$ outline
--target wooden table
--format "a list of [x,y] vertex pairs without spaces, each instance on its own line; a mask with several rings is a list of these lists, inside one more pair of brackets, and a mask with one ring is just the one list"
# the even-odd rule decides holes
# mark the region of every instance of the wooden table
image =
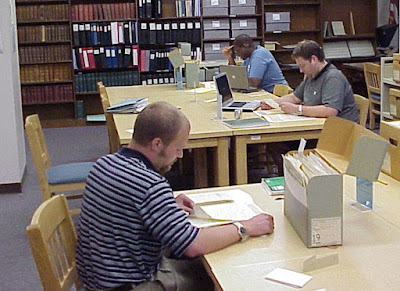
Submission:
[[[265,127],[242,129],[235,129],[233,132],[233,153],[234,161],[233,163],[235,176],[234,178],[235,184],[248,184],[247,161],[247,145],[252,144],[268,143],[290,141],[303,139],[318,139],[326,118],[316,118],[307,120],[294,122],[289,122],[271,123],[270,126]],[[245,113],[244,118],[250,117],[250,113]]]
[[[260,184],[255,184],[218,188],[218,191],[238,188],[252,195],[255,203],[268,213],[274,215],[275,231],[272,235],[255,238],[251,238],[244,242],[237,243],[227,248],[204,256],[203,261],[219,290],[261,290],[294,290],[294,288],[266,280],[263,277],[277,267],[284,268],[310,275],[314,278],[301,290],[317,290],[321,289],[332,290],[397,290],[400,285],[400,278],[395,270],[400,259],[400,215],[398,211],[400,204],[400,182],[385,176],[381,178],[389,183],[385,188],[379,186],[375,204],[377,209],[373,211],[361,212],[352,207],[354,191],[353,178],[345,176],[345,185],[343,227],[343,246],[315,248],[306,248],[301,240],[283,213],[283,206],[284,200],[277,200],[272,196],[267,195]],[[314,255],[319,259],[337,259],[338,263],[310,271],[304,271],[304,263]],[[184,191],[188,194],[211,191],[215,189]],[[390,199],[383,204],[382,196]]]
[[[169,85],[135,86],[106,87],[109,96],[111,105],[115,104],[125,99],[139,97],[148,97],[150,102],[161,101],[166,101],[182,109],[182,110],[189,120],[191,124],[191,129],[188,143],[186,148],[191,149],[195,149],[194,153],[195,165],[195,187],[208,187],[207,176],[207,158],[205,152],[207,148],[212,148],[214,152],[214,158],[213,167],[215,171],[215,176],[216,186],[225,186],[229,185],[229,157],[228,153],[229,137],[232,136],[232,130],[224,125],[219,121],[213,120],[216,114],[216,104],[202,102],[201,100],[209,99],[215,97],[215,93],[207,94],[194,94],[176,90],[176,85],[173,84]],[[130,141],[132,134],[125,130],[132,129],[137,115],[133,114],[115,114],[114,117],[121,144],[126,145]],[[198,98],[197,102],[194,102],[196,96]]]
[[[148,97],[151,102],[162,100],[180,107],[191,122],[191,131],[187,148],[195,148],[195,169],[196,187],[207,187],[207,166],[204,152],[206,148],[213,148],[216,153],[214,157],[214,166],[216,173],[216,186],[224,186],[229,185],[229,164],[228,149],[229,137],[233,138],[233,168],[235,175],[234,184],[246,184],[248,180],[247,175],[247,144],[278,142],[304,139],[314,139],[318,138],[324,123],[326,119],[311,119],[306,121],[274,123],[269,126],[263,127],[240,129],[232,129],[213,119],[216,115],[216,102],[210,103],[203,102],[215,97],[215,93],[197,94],[176,90],[176,85],[132,86],[106,87],[112,105],[125,99],[139,97]],[[116,114],[114,117],[121,144],[128,144],[132,135],[125,130],[132,128],[137,115],[125,114]],[[235,99],[242,100],[262,100],[268,98],[277,98],[271,94],[266,92],[260,96],[258,92],[254,94],[234,93]],[[224,112],[223,117],[229,119],[233,118],[233,112]],[[254,113],[243,113],[243,118],[255,117]],[[193,102],[196,97],[198,102]]]

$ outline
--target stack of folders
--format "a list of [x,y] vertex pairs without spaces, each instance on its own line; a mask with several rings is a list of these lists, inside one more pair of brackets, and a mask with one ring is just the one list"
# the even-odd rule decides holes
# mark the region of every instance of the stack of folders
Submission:
[[142,111],[148,104],[148,98],[132,98],[134,99],[129,99],[125,100],[107,108],[107,112],[112,113],[138,113]]
[[291,155],[285,155],[284,157],[285,171],[287,171],[303,186],[307,186],[308,182],[311,178],[316,176],[331,175],[337,175],[338,171],[333,168],[325,161],[319,156],[312,152],[307,155],[302,153],[298,153]]

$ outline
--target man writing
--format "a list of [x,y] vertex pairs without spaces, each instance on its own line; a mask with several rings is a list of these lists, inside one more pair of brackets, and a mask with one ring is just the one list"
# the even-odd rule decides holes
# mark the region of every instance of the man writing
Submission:
[[[304,73],[305,77],[302,83],[291,93],[276,100],[285,113],[301,115],[313,117],[323,117],[338,116],[358,123],[359,118],[351,86],[345,76],[332,64],[325,60],[325,56],[321,47],[315,41],[305,40],[298,43],[292,54],[292,56],[299,68],[300,72]],[[261,102],[261,109],[272,109],[265,102]]]
[[228,65],[236,65],[235,60],[235,54],[244,60],[243,64],[247,69],[247,75],[249,79],[249,85],[253,87],[260,88],[272,93],[275,84],[283,84],[287,85],[287,83],[278,64],[270,51],[259,45],[255,46],[251,37],[245,34],[241,34],[235,38],[232,46],[224,48],[223,51],[228,60]]
[[86,286],[90,289],[123,290],[175,290],[179,288],[189,290],[205,288],[200,283],[190,282],[190,277],[180,274],[162,254],[166,248],[175,256],[193,258],[224,248],[244,238],[243,231],[250,236],[257,236],[273,233],[273,218],[267,214],[260,214],[247,221],[242,221],[239,227],[233,224],[207,229],[200,229],[190,224],[184,211],[192,213],[194,204],[187,196],[181,195],[175,198],[168,182],[163,175],[170,169],[177,159],[183,157],[183,150],[188,140],[191,125],[184,114],[175,107],[165,102],[155,102],[146,107],[137,117],[134,127],[134,133],[129,145],[116,153],[102,157],[97,161],[88,177],[80,216],[76,257],[78,272]]

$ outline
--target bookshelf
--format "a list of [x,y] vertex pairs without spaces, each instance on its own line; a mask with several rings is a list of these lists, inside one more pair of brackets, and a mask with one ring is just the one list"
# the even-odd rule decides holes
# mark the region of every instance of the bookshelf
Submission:
[[69,1],[58,1],[52,0],[30,1],[16,0],[16,7],[18,34],[21,92],[24,116],[38,112],[41,119],[57,119],[61,117],[65,119],[75,119],[75,96],[73,88],[73,76],[71,50],[70,9]]
[[[42,119],[75,119],[75,101],[83,100],[87,115],[103,112],[95,83],[100,80],[107,86],[143,84],[160,84],[174,81],[173,71],[167,59],[168,51],[182,41],[191,42],[194,56],[201,51],[203,60],[224,60],[224,56],[220,53],[213,54],[213,50],[231,44],[236,36],[241,33],[250,34],[256,42],[279,42],[278,46],[272,51],[290,85],[295,88],[303,79],[291,58],[293,45],[304,39],[312,39],[321,44],[354,41],[370,41],[375,51],[375,30],[377,22],[377,1],[349,0],[342,4],[332,0],[181,0],[47,0],[35,1],[17,0],[17,13],[21,82],[24,114],[38,113]],[[290,13],[290,21],[288,29],[272,29],[266,23],[273,14],[284,13]],[[342,21],[346,35],[334,36],[325,36],[324,23],[334,21]],[[331,60],[340,68],[341,63],[365,61],[372,58],[351,57],[339,58]],[[352,11],[352,22],[348,11]],[[355,34],[350,33],[353,25]],[[286,16],[281,14],[283,21]]]

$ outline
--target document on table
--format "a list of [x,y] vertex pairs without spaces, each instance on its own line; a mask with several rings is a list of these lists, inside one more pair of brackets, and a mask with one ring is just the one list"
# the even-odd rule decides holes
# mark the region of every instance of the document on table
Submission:
[[315,119],[314,117],[310,117],[294,115],[290,114],[282,113],[282,111],[279,112],[281,113],[277,113],[277,111],[269,112],[272,110],[263,110],[261,111],[254,111],[255,114],[271,123],[278,122],[288,122],[299,121],[304,120]]
[[312,276],[281,268],[277,268],[265,276],[265,279],[284,284],[292,287],[301,288],[305,286],[312,278]]
[[234,221],[247,220],[263,212],[254,202],[251,196],[247,193],[239,189],[225,191],[211,192],[199,194],[192,194],[186,195],[195,202],[195,210],[194,214],[189,216],[189,221],[194,225],[200,227],[206,227],[230,223]]

